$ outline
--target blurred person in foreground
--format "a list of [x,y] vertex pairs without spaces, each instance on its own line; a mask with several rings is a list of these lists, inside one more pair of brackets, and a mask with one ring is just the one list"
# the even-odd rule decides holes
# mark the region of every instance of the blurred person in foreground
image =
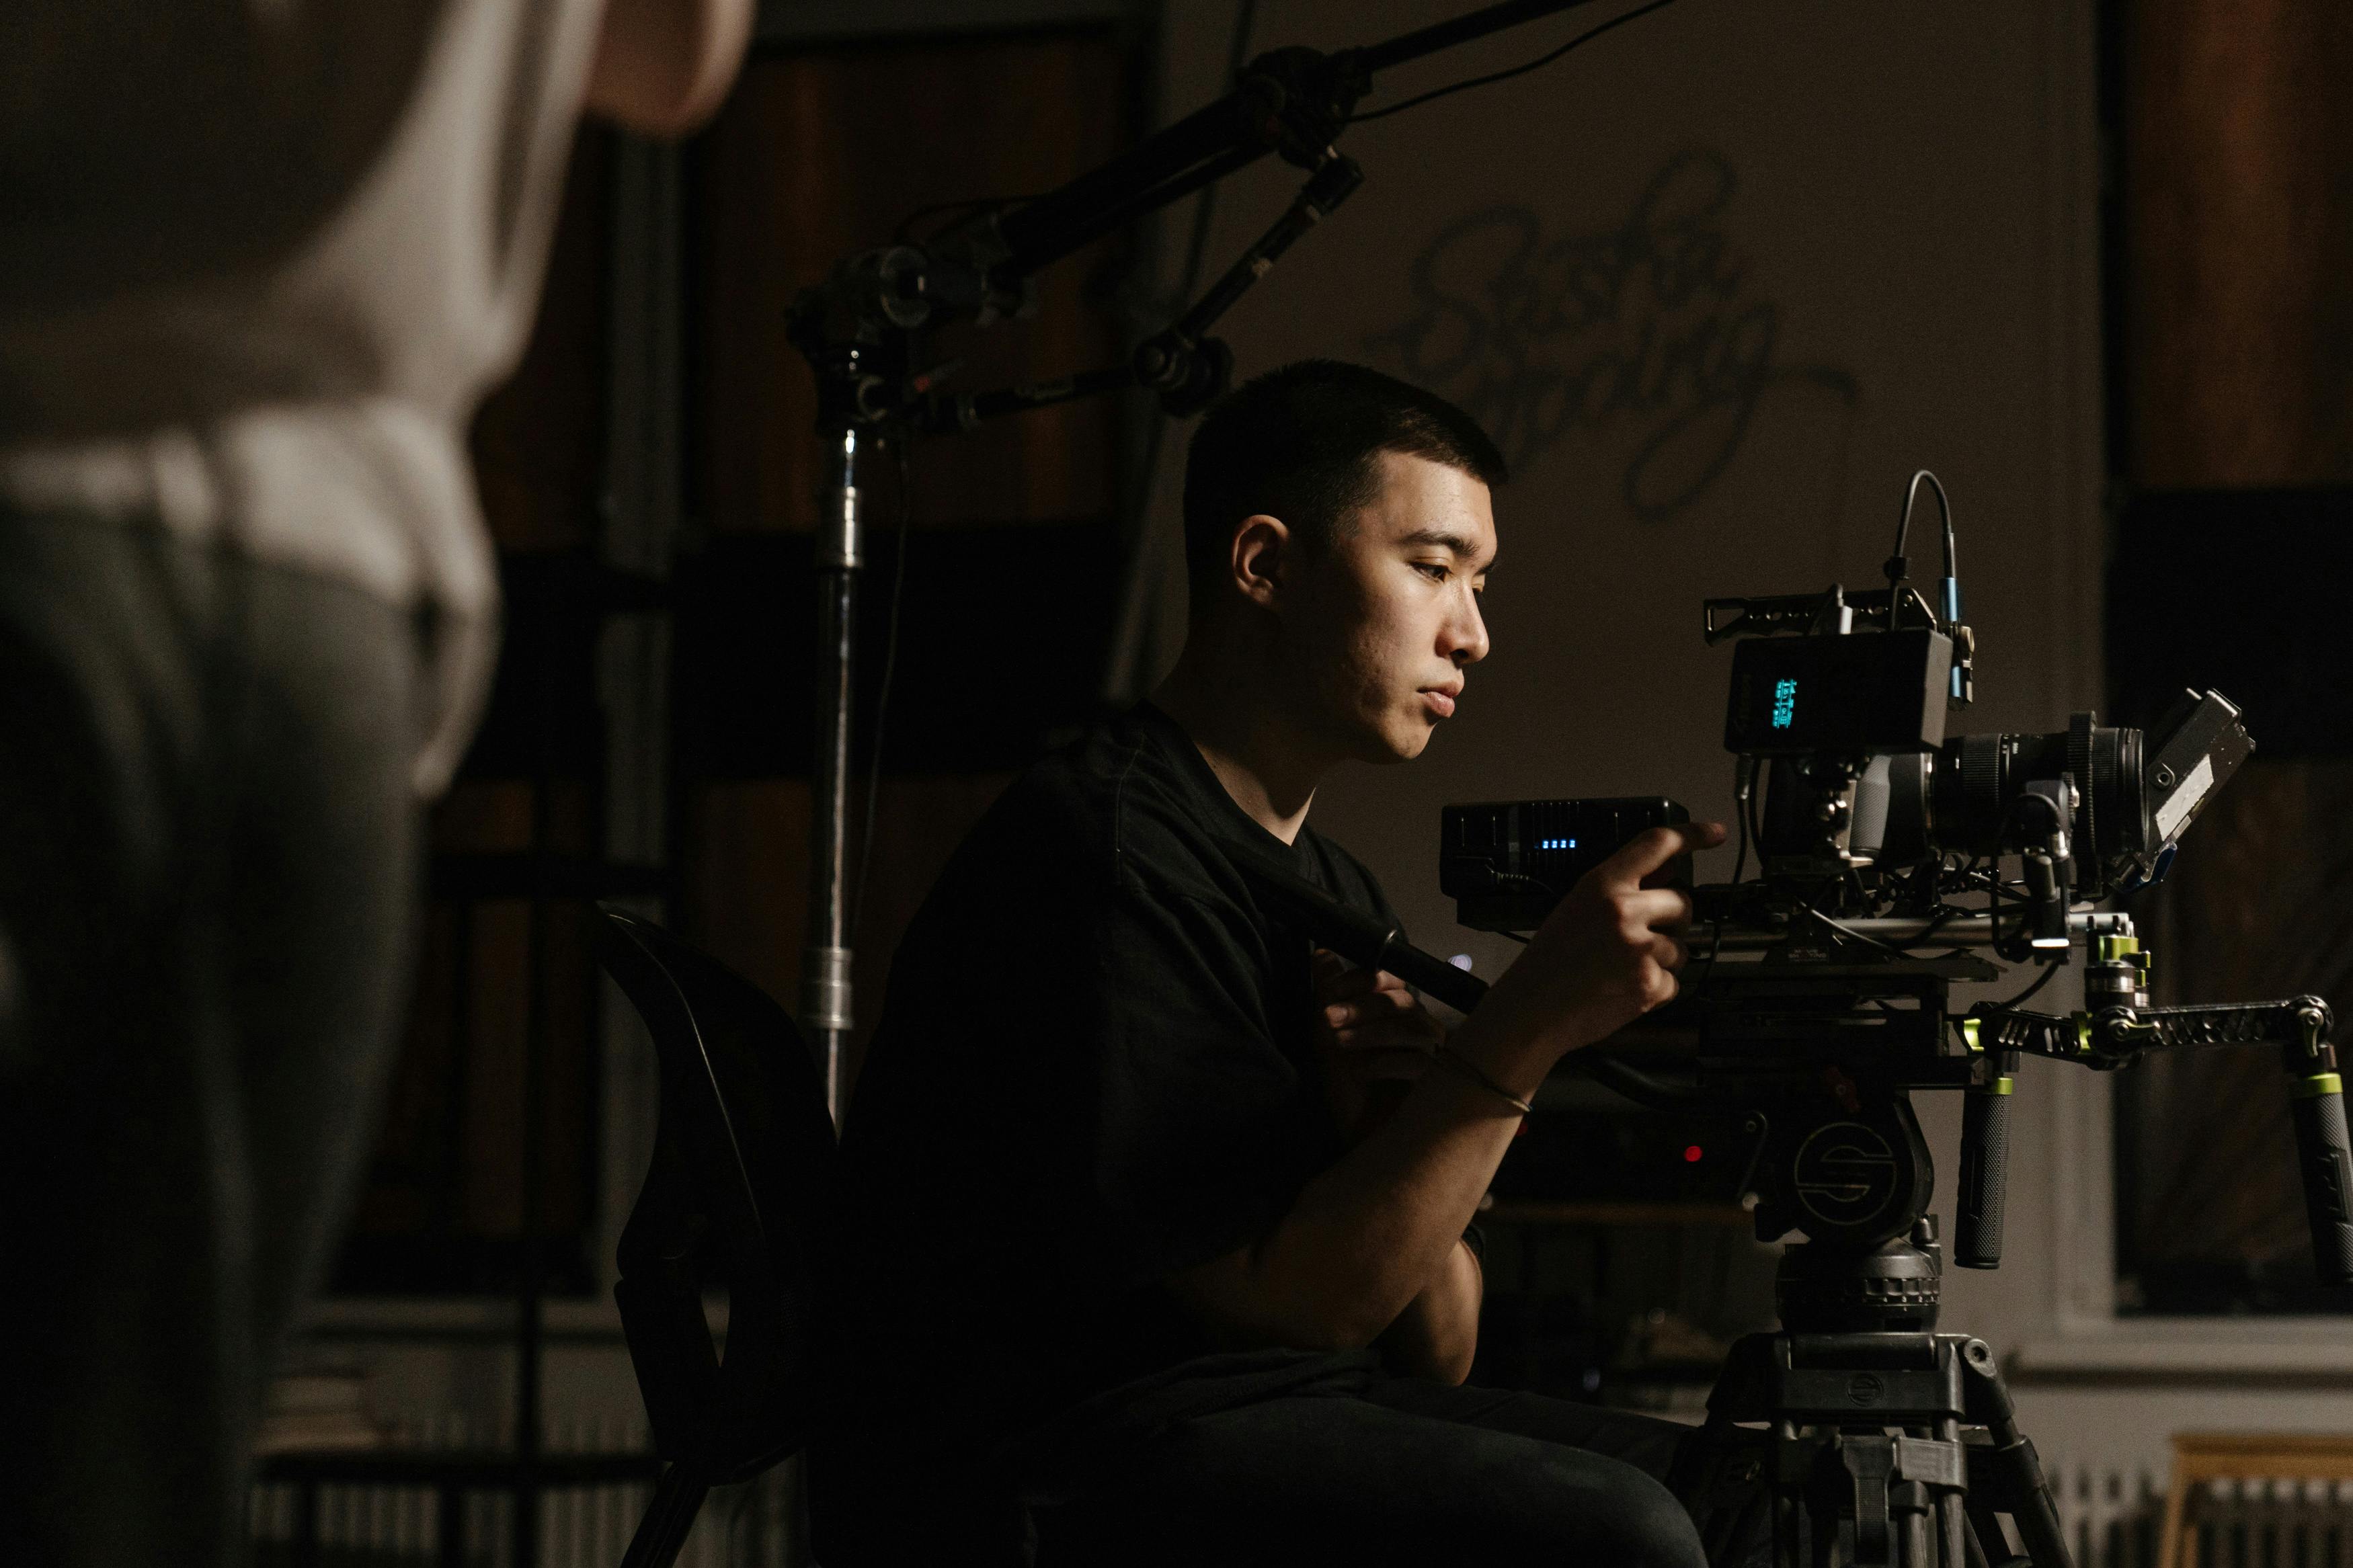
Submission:
[[426,803],[447,785],[478,716],[495,648],[495,577],[463,443],[480,397],[514,364],[528,334],[577,117],[585,106],[652,134],[680,135],[716,109],[748,39],[752,0],[26,0],[0,21],[0,1173],[9,1243],[0,1521],[9,1560],[56,1568],[220,1565],[236,1558],[256,1413],[280,1345],[338,1237],[391,1056],[409,977]]

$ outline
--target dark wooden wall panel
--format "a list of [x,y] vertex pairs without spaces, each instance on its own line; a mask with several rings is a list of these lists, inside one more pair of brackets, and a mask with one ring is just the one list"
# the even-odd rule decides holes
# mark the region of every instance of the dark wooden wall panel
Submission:
[[486,399],[471,431],[471,448],[483,510],[492,537],[503,550],[581,549],[599,537],[606,450],[610,232],[610,182],[615,153],[613,132],[592,122],[576,138],[555,242],[533,335],[515,374]]
[[[790,300],[845,254],[890,243],[899,222],[925,205],[1041,193],[1102,161],[1120,143],[1126,112],[1123,51],[1110,32],[1058,33],[807,49],[755,58],[697,154],[701,500],[719,530],[811,530],[817,477],[809,370],[786,336]],[[916,508],[919,523],[1103,517],[1113,508],[1114,405],[1099,399],[1016,418],[923,450]],[[942,333],[935,358],[964,361],[955,387],[978,391],[1114,363],[1123,352],[1119,323],[1107,307],[1089,300],[1089,279],[1117,258],[1117,242],[1105,242],[1040,276],[1036,318],[1010,326]]]
[[2125,18],[2125,195],[2131,477],[2144,488],[2304,487],[2353,483],[2353,6],[2337,0],[2136,0]]
[[[2151,723],[2183,684],[2215,685],[2243,707],[2259,753],[2199,819],[2170,881],[2136,908],[2148,926],[2163,1001],[2225,1001],[2321,993],[2346,1005],[2353,917],[2353,736],[2331,597],[2353,560],[2344,524],[2353,511],[2353,6],[2337,0],[2113,0],[2123,182],[2116,211],[2120,445],[2128,503],[2118,519],[2107,605],[2110,681],[2121,721]],[[2117,1096],[2119,1300],[2125,1310],[2199,1314],[2348,1310],[2353,1293],[2315,1285],[2275,1052],[2242,1049],[2153,1059],[2121,1078]]]
[[[2129,1304],[2158,1310],[2211,1311],[2248,1306],[2273,1310],[2343,1311],[2353,1308],[2353,1290],[2316,1286],[2285,1088],[2275,1048],[2249,1047],[2154,1056],[2118,1079],[2126,1123],[2119,1221],[2119,1260]],[[2353,762],[2271,763],[2257,755],[2200,816],[2170,879],[2140,910],[2156,958],[2155,980],[2160,1003],[2256,1001],[2312,992],[2327,999],[2341,1019],[2353,1003]]]

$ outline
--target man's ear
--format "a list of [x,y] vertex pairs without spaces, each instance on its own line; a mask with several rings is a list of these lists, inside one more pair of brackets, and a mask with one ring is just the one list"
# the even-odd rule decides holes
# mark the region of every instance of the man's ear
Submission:
[[1229,555],[1229,570],[1233,583],[1250,601],[1265,609],[1277,605],[1289,559],[1290,541],[1288,526],[1271,515],[1255,514],[1244,520],[1233,536]]

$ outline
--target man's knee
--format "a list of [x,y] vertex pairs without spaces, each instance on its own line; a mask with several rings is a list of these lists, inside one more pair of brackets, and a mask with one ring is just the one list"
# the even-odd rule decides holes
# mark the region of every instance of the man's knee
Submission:
[[1372,1568],[1453,1561],[1495,1568],[1561,1568],[1562,1563],[1607,1563],[1612,1568],[1706,1568],[1699,1535],[1685,1511],[1659,1479],[1627,1461],[1536,1437],[1415,1419],[1336,1401],[1271,1412],[1253,1409],[1178,1425],[1137,1468],[1064,1506],[1037,1511],[1041,1563],[1285,1564],[1326,1559]]
[[1549,1492],[1537,1505],[1534,1533],[1555,1543],[1574,1545],[1577,1560],[1623,1564],[1630,1568],[1706,1568],[1705,1553],[1694,1523],[1676,1498],[1660,1480],[1635,1466],[1602,1456],[1576,1452],[1560,1456]]

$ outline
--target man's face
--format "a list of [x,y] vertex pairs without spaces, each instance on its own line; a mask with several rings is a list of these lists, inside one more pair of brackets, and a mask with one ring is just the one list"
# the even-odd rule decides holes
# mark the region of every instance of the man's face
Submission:
[[1368,762],[1403,761],[1420,754],[1435,727],[1456,710],[1467,668],[1484,658],[1490,646],[1479,603],[1497,548],[1490,493],[1484,482],[1455,468],[1417,457],[1383,452],[1376,457],[1381,481],[1373,502],[1339,528],[1327,548],[1309,551],[1284,574],[1281,641],[1315,721],[1346,755]]

